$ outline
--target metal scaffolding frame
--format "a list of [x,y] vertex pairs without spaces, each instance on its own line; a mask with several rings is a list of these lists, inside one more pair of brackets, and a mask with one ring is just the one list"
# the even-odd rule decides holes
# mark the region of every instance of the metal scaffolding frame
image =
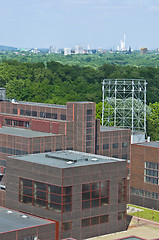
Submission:
[[102,125],[109,126],[128,128],[132,130],[132,134],[135,134],[137,132],[141,132],[146,135],[146,80],[140,79],[104,79],[102,83],[103,98],[102,103],[103,101],[102,110]]

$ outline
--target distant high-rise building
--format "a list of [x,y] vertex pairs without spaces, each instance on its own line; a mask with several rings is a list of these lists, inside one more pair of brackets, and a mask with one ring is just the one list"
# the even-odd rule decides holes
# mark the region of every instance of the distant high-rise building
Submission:
[[75,48],[75,54],[83,54],[84,52],[83,46],[81,45],[76,45]]
[[49,51],[49,53],[57,53],[57,50],[54,45],[51,45]]
[[129,54],[133,53],[132,52],[131,45],[129,48]]
[[146,54],[147,54],[147,48],[143,47],[141,48],[140,49],[140,53],[141,55]]
[[39,52],[37,48],[35,48],[31,51],[35,54],[39,54],[37,53]]
[[70,55],[71,53],[71,48],[64,48],[64,55]]
[[126,49],[126,35],[124,33],[124,40],[122,40],[120,41],[121,45],[121,51],[125,51]]

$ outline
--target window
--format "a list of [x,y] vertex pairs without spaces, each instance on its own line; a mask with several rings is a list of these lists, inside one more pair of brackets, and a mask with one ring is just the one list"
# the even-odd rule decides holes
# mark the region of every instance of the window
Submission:
[[86,153],[92,153],[92,148],[91,147],[87,147],[86,149]]
[[118,143],[113,143],[113,148],[118,148]]
[[87,121],[92,121],[92,116],[87,116]]
[[145,191],[141,189],[131,188],[131,194],[141,196],[146,198],[157,199],[158,199],[158,193],[147,191]]
[[61,114],[61,120],[66,120],[66,115],[65,114]]
[[88,109],[90,110],[87,110],[87,115],[92,115],[92,109]]
[[82,227],[85,227],[90,226],[90,218],[85,218],[87,219],[82,219]]
[[57,114],[53,113],[52,114],[52,119],[57,119]]
[[91,140],[92,139],[92,135],[86,135],[86,140]]
[[99,224],[99,216],[95,216],[97,217],[91,217],[91,225],[94,225]]
[[158,199],[158,194],[153,192],[151,194],[152,199]]
[[5,124],[8,125],[12,126],[12,120],[10,119],[5,119]]
[[68,212],[72,210],[72,186],[63,187],[62,191],[62,187],[48,184],[36,181],[20,178],[20,182],[19,199],[21,202],[33,205],[33,206],[37,206],[55,211],[56,212]]
[[51,113],[46,113],[46,118],[51,118]]
[[[147,198],[151,198],[151,192],[147,191],[145,191],[145,197]],[[133,194],[138,195],[136,193]]]
[[40,116],[41,118],[45,118],[46,117],[46,113],[44,112],[40,112]]
[[68,222],[63,222],[62,227],[63,231],[72,230],[72,222],[70,221]]
[[25,115],[26,113],[26,111],[22,109],[20,109],[20,115]]
[[144,191],[141,189],[131,188],[131,193],[135,195],[142,196],[144,196]]
[[24,122],[24,127],[27,128],[29,128],[29,122],[24,121],[26,122]]
[[17,109],[13,109],[13,114],[17,114],[18,112],[18,110]]
[[150,162],[145,162],[144,177],[144,182],[153,184],[158,185],[159,185],[159,165],[158,163]]
[[32,116],[36,116],[35,117],[37,116],[37,111],[32,111]]
[[118,212],[118,220],[121,220],[126,219],[126,212],[124,211],[120,212]]
[[105,149],[109,149],[109,144],[103,144],[103,151]]
[[92,143],[91,141],[87,141],[86,144],[87,147],[89,147],[93,144]]
[[24,127],[29,128],[29,121],[25,121],[15,120],[9,119],[5,119],[5,124],[9,126]]
[[87,127],[92,127],[92,122],[87,122]]
[[108,221],[109,214],[108,216],[108,214],[106,215],[96,216],[82,219],[82,227],[87,227],[93,225],[105,223],[109,222]]
[[102,206],[108,205],[109,203],[109,180],[105,180],[107,181],[98,182],[94,182],[85,184],[82,184],[82,209],[92,208]]
[[17,126],[18,122],[19,121],[13,120],[12,123],[13,126]]
[[26,151],[24,151],[17,149],[8,148],[4,147],[0,147],[0,152],[5,153],[7,153],[13,155],[21,155],[28,154],[28,152]]
[[100,216],[100,223],[104,223],[108,222],[108,215],[104,215]]
[[127,154],[122,154],[122,159],[126,159],[126,161],[128,157]]
[[27,116],[31,116],[31,111],[30,110],[26,110],[26,114]]
[[123,142],[122,145],[122,147],[127,147],[128,146],[127,142]]
[[126,202],[126,178],[121,178],[123,179],[119,179],[118,182],[118,203]]
[[96,150],[99,150],[99,145],[96,145]]
[[92,133],[92,129],[87,129],[86,132],[86,134],[91,134]]

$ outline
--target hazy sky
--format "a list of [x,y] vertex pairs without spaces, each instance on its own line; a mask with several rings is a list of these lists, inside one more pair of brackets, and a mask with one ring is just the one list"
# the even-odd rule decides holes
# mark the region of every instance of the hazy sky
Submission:
[[142,47],[148,47],[148,49],[159,48],[159,0],[0,0],[0,45],[6,45],[24,48],[41,47],[48,47],[52,45],[56,46],[57,48],[72,47],[77,44],[86,45],[90,45],[90,48],[96,48],[100,47],[108,49],[109,48],[116,48],[120,43],[123,38],[124,32],[126,35],[126,43],[127,47],[131,46],[135,49]]

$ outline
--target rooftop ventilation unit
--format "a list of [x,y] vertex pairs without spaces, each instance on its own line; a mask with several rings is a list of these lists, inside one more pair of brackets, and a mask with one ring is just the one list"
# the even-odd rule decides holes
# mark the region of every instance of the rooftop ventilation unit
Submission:
[[73,160],[68,157],[69,158],[67,158],[60,156],[62,157],[55,155],[45,154],[45,157],[59,160],[64,161],[68,163],[68,162],[77,163],[77,160]]
[[19,215],[23,218],[28,218],[28,216],[24,215]]
[[73,164],[75,162],[71,161],[69,161],[65,163],[69,164]]
[[14,213],[12,211],[8,210],[7,213],[9,214]]
[[96,158],[92,158],[91,161],[98,161],[98,159]]

